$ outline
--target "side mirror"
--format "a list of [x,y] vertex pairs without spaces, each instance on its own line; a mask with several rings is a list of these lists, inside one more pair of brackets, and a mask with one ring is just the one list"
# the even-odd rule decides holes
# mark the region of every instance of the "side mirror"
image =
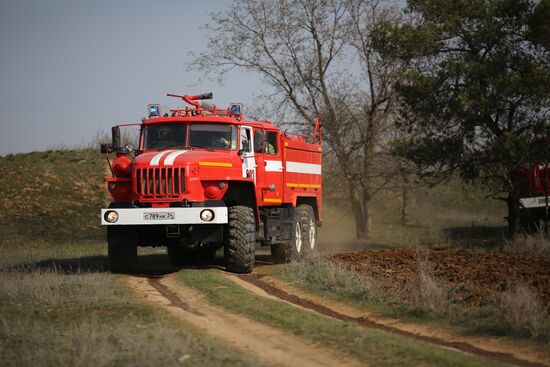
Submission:
[[111,153],[113,152],[112,145],[111,143],[102,143],[100,147],[100,149],[101,153],[105,154],[107,153]]
[[121,139],[120,128],[119,126],[115,126],[113,127],[112,128],[112,150],[116,152],[117,151],[118,151],[120,147],[119,146]]

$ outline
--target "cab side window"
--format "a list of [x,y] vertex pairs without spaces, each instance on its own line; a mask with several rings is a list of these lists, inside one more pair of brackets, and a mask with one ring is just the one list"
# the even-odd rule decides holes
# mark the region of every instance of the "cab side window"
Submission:
[[277,155],[278,151],[277,140],[278,142],[278,134],[275,132],[266,132],[265,136],[265,140],[264,149],[265,154],[276,155]]
[[254,134],[254,153],[262,153],[263,141],[263,131],[261,130],[256,130]]
[[241,138],[241,149],[245,151],[246,152],[251,152],[252,150],[250,145],[251,137],[251,128],[241,127],[240,140]]

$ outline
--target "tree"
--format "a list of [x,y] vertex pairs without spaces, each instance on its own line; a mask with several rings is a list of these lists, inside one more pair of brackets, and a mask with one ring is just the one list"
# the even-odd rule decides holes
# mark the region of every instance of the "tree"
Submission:
[[425,179],[442,179],[457,171],[463,180],[481,184],[496,198],[507,201],[509,230],[513,234],[518,226],[519,202],[519,181],[516,173],[519,166],[536,161],[538,154],[535,142],[547,133],[550,113],[550,56],[542,30],[547,29],[550,18],[542,16],[547,10],[548,1],[540,3],[528,0],[409,0],[406,11],[410,18],[406,24],[398,25],[387,22],[379,26],[375,32],[376,46],[385,56],[403,61],[402,77],[396,86],[407,112],[402,114],[398,122],[408,136],[395,143],[395,152],[414,161]]
[[212,22],[207,26],[210,36],[206,50],[196,57],[191,67],[206,73],[217,72],[223,74],[237,67],[260,75],[271,89],[263,94],[280,111],[310,122],[317,116],[321,117],[325,141],[337,160],[351,205],[356,225],[356,236],[360,239],[367,238],[369,231],[369,203],[376,190],[369,176],[373,169],[373,161],[384,126],[388,124],[394,109],[394,92],[392,88],[395,67],[393,63],[386,64],[372,48],[370,32],[380,19],[386,19],[392,13],[380,5],[378,0],[257,0],[235,0],[227,12],[212,14]]

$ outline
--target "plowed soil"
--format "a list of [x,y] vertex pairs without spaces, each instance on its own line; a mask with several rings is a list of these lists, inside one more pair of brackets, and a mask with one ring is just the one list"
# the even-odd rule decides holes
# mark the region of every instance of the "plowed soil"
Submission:
[[[518,284],[524,284],[538,290],[545,304],[550,304],[550,258],[510,254],[494,251],[483,251],[449,248],[437,248],[428,250],[427,257],[434,276],[452,289],[456,301],[468,305],[482,305],[495,300],[498,295],[509,287]],[[396,249],[372,250],[334,255],[330,258],[358,272],[363,273],[397,291],[405,289],[416,277],[418,270],[418,257],[417,250],[413,248],[401,248]]]

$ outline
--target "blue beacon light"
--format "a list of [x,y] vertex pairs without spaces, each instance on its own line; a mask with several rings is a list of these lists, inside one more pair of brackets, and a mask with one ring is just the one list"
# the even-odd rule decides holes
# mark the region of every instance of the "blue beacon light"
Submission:
[[149,117],[156,117],[160,116],[160,105],[158,104],[149,104],[148,107]]
[[241,115],[241,113],[242,105],[238,103],[232,103],[230,106],[232,116],[233,115]]

